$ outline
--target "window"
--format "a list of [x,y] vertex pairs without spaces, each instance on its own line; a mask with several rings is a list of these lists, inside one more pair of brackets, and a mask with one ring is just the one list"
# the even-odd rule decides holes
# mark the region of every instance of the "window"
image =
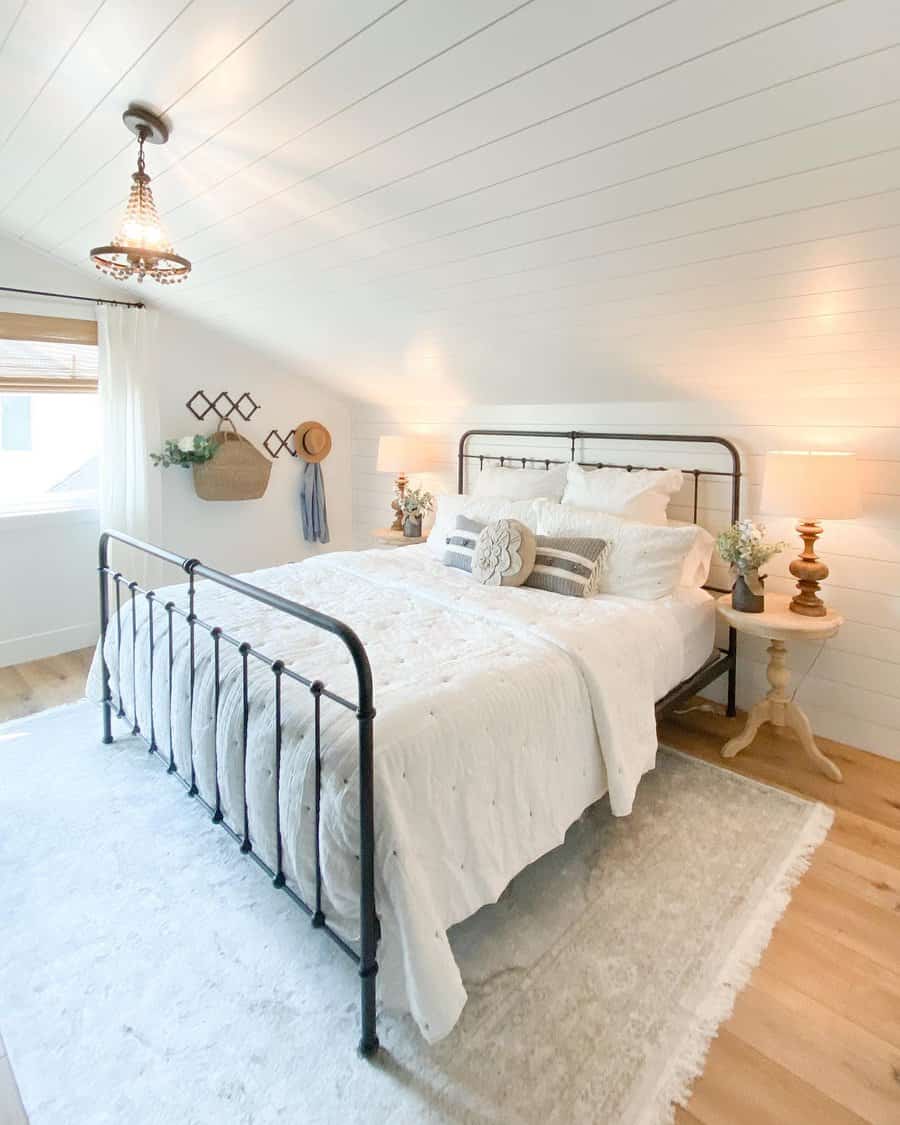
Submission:
[[23,395],[5,395],[0,398],[0,449],[9,452],[30,452],[32,447],[31,428],[31,397]]
[[96,502],[100,429],[97,389],[97,345],[96,322],[90,321],[0,313],[0,514],[93,506]]

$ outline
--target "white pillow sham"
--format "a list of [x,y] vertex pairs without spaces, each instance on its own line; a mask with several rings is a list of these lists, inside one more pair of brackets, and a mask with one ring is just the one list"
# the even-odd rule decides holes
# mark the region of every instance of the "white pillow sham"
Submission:
[[556,505],[537,500],[538,534],[543,535],[599,538],[608,541],[609,550],[598,580],[597,592],[654,601],[670,594],[678,587],[685,561],[694,545],[698,529],[695,525],[676,527],[633,522],[611,514],[579,508],[569,505]]
[[567,480],[561,503],[615,515],[649,524],[665,525],[666,512],[671,496],[680,490],[683,484],[683,473],[678,469],[629,471],[618,468],[590,469],[574,463],[567,466]]
[[559,501],[566,486],[568,465],[555,465],[548,468],[517,468],[487,463],[478,475],[473,494],[474,498],[501,497],[510,500],[518,500],[542,498]]
[[715,544],[715,539],[705,528],[682,521],[670,520],[666,524],[671,527],[696,527],[696,535],[694,544],[685,559],[678,586],[696,588],[701,587],[708,581]]
[[[506,518],[518,519],[535,533],[537,529],[537,518],[535,510],[535,500],[511,500],[500,497],[477,498],[469,494],[443,494],[436,497],[434,522],[426,544],[433,555],[442,560],[446,549],[446,538],[455,530],[457,516],[465,516],[485,524]],[[559,507],[555,502],[548,502],[551,507]]]

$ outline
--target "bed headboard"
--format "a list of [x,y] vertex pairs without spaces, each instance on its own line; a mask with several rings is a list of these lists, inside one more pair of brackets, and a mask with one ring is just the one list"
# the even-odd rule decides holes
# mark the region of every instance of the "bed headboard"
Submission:
[[[617,468],[627,472],[642,469],[660,471],[673,466],[631,464],[623,464],[604,460],[597,449],[598,457],[589,456],[595,449],[592,443],[615,443],[619,445],[637,443],[695,445],[713,445],[722,447],[730,459],[731,469],[695,468],[678,466],[687,477],[692,478],[692,522],[697,523],[700,478],[724,478],[730,482],[730,522],[737,521],[740,513],[741,460],[737,448],[727,438],[712,435],[641,433],[607,433],[586,431],[489,430],[467,430],[460,438],[458,448],[458,493],[464,490],[466,462],[477,461],[480,469],[486,461],[494,461],[501,465],[542,467],[573,462],[588,468]],[[468,446],[472,439],[495,439],[511,438],[538,439],[568,443],[568,456],[562,457],[558,444],[553,456],[520,455],[485,451],[470,452]]]

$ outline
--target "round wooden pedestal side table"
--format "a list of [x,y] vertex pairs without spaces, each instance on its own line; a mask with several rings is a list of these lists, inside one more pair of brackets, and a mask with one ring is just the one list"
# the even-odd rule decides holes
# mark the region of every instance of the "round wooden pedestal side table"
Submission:
[[372,532],[372,536],[381,546],[395,548],[419,544],[427,541],[427,535],[423,535],[416,537],[406,537],[402,531],[397,531],[391,528],[380,528]]
[[741,632],[769,639],[767,677],[772,690],[750,710],[744,730],[725,744],[720,752],[724,758],[733,757],[750,745],[761,726],[766,722],[780,728],[787,727],[794,731],[803,749],[814,766],[832,780],[842,781],[842,774],[836,765],[822,753],[816,744],[809,719],[789,693],[790,672],[786,660],[786,643],[792,640],[825,640],[835,635],[843,623],[843,617],[829,609],[825,617],[810,617],[795,613],[789,609],[790,596],[766,592],[764,613],[747,613],[732,609],[730,593],[717,599],[717,611],[727,624]]

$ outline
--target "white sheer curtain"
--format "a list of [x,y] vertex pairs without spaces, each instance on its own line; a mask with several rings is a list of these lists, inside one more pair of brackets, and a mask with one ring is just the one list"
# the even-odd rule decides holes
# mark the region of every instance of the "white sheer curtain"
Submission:
[[[99,390],[101,406],[100,515],[102,528],[122,531],[149,542],[159,544],[161,531],[161,491],[160,470],[153,467],[148,455],[161,447],[158,393],[158,370],[156,361],[157,313],[145,309],[101,305],[98,309]],[[126,575],[145,586],[158,584],[161,574],[161,565],[141,553],[128,552],[129,557],[125,563],[123,549],[113,548],[113,557]]]

